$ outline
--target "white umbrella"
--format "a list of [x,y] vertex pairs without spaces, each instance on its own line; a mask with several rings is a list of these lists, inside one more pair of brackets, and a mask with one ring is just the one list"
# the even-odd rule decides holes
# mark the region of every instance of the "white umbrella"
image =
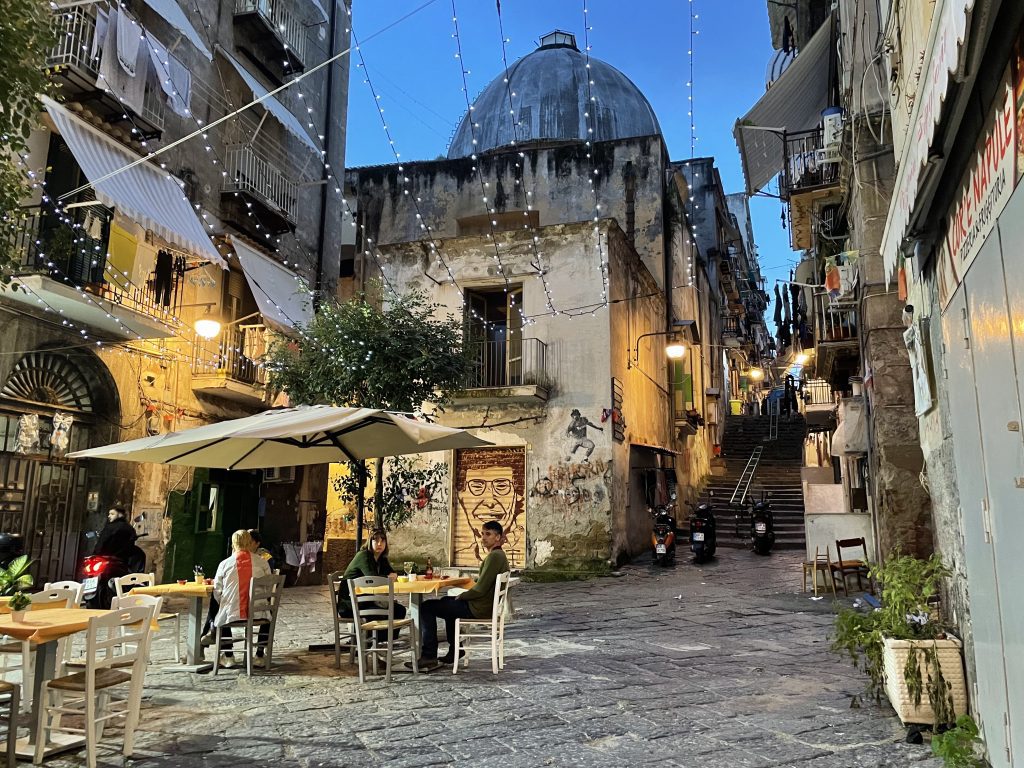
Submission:
[[388,456],[492,445],[464,430],[431,424],[400,414],[374,409],[325,406],[302,406],[268,411],[253,416],[71,453],[69,458],[94,458],[238,470],[353,461]]

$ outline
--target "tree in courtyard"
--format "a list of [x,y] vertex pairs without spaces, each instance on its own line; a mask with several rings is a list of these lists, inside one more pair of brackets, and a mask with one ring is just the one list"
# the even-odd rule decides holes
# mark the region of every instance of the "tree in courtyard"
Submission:
[[[384,409],[403,412],[419,412],[425,401],[443,407],[463,385],[468,363],[463,353],[461,324],[452,314],[445,315],[420,291],[399,296],[382,308],[362,297],[342,304],[324,303],[298,339],[282,339],[271,345],[266,361],[270,387],[285,391],[293,404],[326,404]],[[433,492],[441,483],[445,472],[444,464],[424,466],[396,457],[386,462],[377,458],[372,476],[362,461],[351,465],[349,476],[340,478],[335,485],[343,499],[357,503],[357,541],[361,541],[366,480],[371,476],[376,478],[374,497],[368,501],[377,524],[393,528],[409,519],[417,494]]]
[[41,107],[37,96],[48,91],[50,86],[46,73],[46,62],[53,45],[54,35],[49,4],[38,0],[4,0],[0,23],[0,140],[3,146],[0,150],[0,290],[10,282],[12,268],[18,264],[18,252],[14,246],[12,231],[17,224],[18,209],[30,190],[30,181],[21,159],[27,152],[27,141]]

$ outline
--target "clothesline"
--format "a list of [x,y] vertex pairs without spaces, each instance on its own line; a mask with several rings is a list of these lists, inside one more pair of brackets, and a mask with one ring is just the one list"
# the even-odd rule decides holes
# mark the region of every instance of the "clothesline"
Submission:
[[282,546],[285,553],[285,561],[287,565],[298,569],[297,575],[301,575],[303,568],[308,567],[311,573],[315,572],[319,554],[323,547],[323,541],[308,541],[304,542],[283,542]]

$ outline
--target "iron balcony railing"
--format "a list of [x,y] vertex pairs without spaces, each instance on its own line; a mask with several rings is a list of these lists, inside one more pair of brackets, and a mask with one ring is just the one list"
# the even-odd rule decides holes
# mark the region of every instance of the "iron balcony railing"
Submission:
[[227,149],[225,161],[227,173],[224,177],[224,191],[231,192],[237,191],[252,194],[281,213],[292,224],[296,224],[298,203],[298,183],[287,178],[281,170],[249,145],[238,145]]
[[306,59],[306,30],[302,21],[294,12],[290,3],[285,0],[235,0],[235,15],[256,14],[263,20],[283,46],[302,65]]
[[224,329],[218,339],[210,340],[197,339],[193,345],[191,371],[194,376],[222,376],[255,387],[264,387],[267,382],[267,374],[262,359],[267,350],[267,331],[264,325],[250,325]]
[[822,131],[818,129],[785,135],[785,156],[786,160],[782,176],[782,195],[785,199],[792,195],[822,187],[838,184],[840,169],[839,157],[833,155],[834,148],[824,146]]
[[[53,10],[55,27],[56,42],[47,59],[47,67],[53,69],[72,69],[78,71],[80,85],[90,92],[98,90],[96,83],[99,76],[102,45],[98,45],[96,39],[96,5],[89,4]],[[163,129],[165,114],[164,95],[158,83],[153,83],[147,78],[140,115],[144,120],[156,129]],[[135,76],[146,77],[145,71]]]
[[547,370],[547,345],[538,339],[531,338],[525,339],[518,338],[513,340],[471,342],[467,344],[467,352],[470,362],[470,369],[465,382],[466,389],[508,387],[535,384],[547,388],[549,381]]
[[817,297],[819,309],[817,315],[817,343],[840,343],[854,341],[858,339],[857,309],[834,305],[827,294],[821,294]]
[[65,215],[71,219],[70,223],[60,220],[51,212],[36,206],[24,208],[13,218],[9,226],[8,238],[14,252],[19,254],[19,274],[44,274],[60,282],[78,287],[89,293],[150,317],[168,319],[179,314],[182,302],[182,292],[178,275],[173,276],[167,305],[160,302],[156,292],[155,272],[151,272],[142,287],[131,282],[131,277],[113,266],[108,259],[109,233],[112,211],[99,205],[68,210]]
[[803,396],[805,404],[809,406],[814,405],[834,405],[836,400],[835,395],[829,383],[822,379],[813,379],[805,383],[803,389]]

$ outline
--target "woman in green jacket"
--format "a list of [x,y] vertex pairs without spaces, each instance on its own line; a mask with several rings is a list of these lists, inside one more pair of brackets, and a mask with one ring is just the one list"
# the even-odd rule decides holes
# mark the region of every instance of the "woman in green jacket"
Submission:
[[[344,571],[343,578],[347,580],[354,578],[369,576],[388,576],[392,581],[398,577],[387,557],[389,547],[386,532],[382,529],[376,529],[372,533],[365,546],[355,556]],[[346,588],[343,595],[339,595],[338,605],[340,617],[352,619],[352,607]],[[394,608],[394,616],[396,620],[404,618],[406,614],[406,607],[396,602]],[[386,608],[386,603],[380,603],[381,607]]]

